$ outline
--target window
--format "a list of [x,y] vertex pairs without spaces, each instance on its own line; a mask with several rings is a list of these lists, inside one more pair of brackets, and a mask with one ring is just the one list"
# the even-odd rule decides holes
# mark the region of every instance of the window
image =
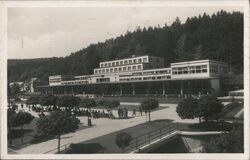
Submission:
[[218,73],[218,65],[211,65],[210,70],[211,73]]
[[101,73],[101,70],[98,70],[99,73]]
[[106,72],[109,72],[109,69],[106,69]]
[[177,75],[178,73],[178,72],[177,68],[173,68],[172,73],[173,75]]
[[136,70],[136,66],[133,66],[133,70]]
[[202,65],[202,73],[207,73],[207,65]]
[[188,74],[188,68],[187,67],[183,67],[183,74]]
[[116,62],[116,66],[119,66],[119,62]]
[[101,67],[104,67],[104,64],[101,64]]
[[105,73],[105,69],[102,69],[102,73]]
[[126,60],[125,59],[124,64],[128,64],[128,61]]
[[110,72],[113,72],[113,68],[112,69],[111,67]]
[[112,66],[115,66],[115,62],[112,62]]
[[147,62],[147,58],[143,58],[143,62]]
[[125,67],[123,67],[123,71],[126,71],[127,68]]
[[138,70],[142,69],[142,67],[143,66],[139,65],[137,67]]
[[122,69],[123,68],[119,67],[119,71],[122,71]]
[[196,66],[196,73],[201,73],[201,66]]
[[137,59],[135,59],[134,58],[133,63],[137,63]]
[[141,63],[142,61],[141,57],[139,60],[138,58],[138,63]]
[[108,63],[108,66],[111,66],[111,63]]
[[182,68],[180,66],[178,69],[178,74],[182,74]]
[[116,68],[113,70],[116,72],[119,70]]
[[107,63],[105,63],[105,67],[107,67]]
[[195,66],[191,66],[190,68],[190,72],[191,74],[195,74],[196,73],[195,70]]
[[95,70],[95,74],[97,74],[97,70]]
[[131,70],[131,66],[128,66],[128,70],[130,71]]
[[120,65],[123,65],[123,61],[120,61]]
[[132,64],[132,60],[129,60],[129,64]]

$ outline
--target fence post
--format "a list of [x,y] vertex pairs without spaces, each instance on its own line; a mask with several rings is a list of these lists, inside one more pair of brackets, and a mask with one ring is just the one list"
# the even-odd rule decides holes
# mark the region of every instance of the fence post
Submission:
[[150,132],[149,134],[149,145],[150,143]]
[[160,127],[160,140],[162,137],[162,132]]
[[136,150],[138,147],[137,136],[136,139]]

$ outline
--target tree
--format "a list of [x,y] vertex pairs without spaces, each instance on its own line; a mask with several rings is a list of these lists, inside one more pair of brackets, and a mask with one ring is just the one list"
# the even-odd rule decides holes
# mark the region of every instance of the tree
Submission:
[[29,105],[34,105],[39,104],[40,100],[40,97],[33,96],[29,97],[26,101],[26,104]]
[[8,135],[8,140],[10,145],[12,144],[12,140],[11,131],[12,127],[15,127],[16,125],[15,121],[16,115],[16,113],[14,109],[10,108],[8,108],[7,113],[7,121]]
[[65,107],[65,110],[69,111],[76,106],[78,106],[81,100],[80,99],[80,98],[73,96],[63,96],[58,98],[57,99],[57,105],[60,107]]
[[57,97],[55,96],[43,96],[40,100],[40,104],[43,106],[51,106],[55,107],[55,106],[57,102]]
[[[197,111],[199,111],[198,104],[198,100],[194,98],[190,97],[189,97],[187,98],[186,98],[179,102],[177,108],[176,107],[176,112],[177,112],[179,117],[181,117],[181,119],[193,119],[197,117],[199,112]],[[199,119],[200,121],[200,118]]]
[[243,127],[237,127],[228,133],[224,133],[218,137],[211,139],[209,143],[205,145],[202,151],[202,152],[209,153],[244,153],[244,138]]
[[23,145],[23,125],[28,124],[32,123],[31,122],[34,118],[35,117],[30,114],[31,113],[20,111],[16,114],[15,119],[16,120],[14,120],[16,124],[16,126],[20,126],[21,128],[21,129],[22,136],[21,141]]
[[204,96],[200,98],[198,102],[199,108],[198,118],[199,117],[203,117],[203,118],[205,121],[213,119],[216,119],[218,114],[222,111],[223,106],[221,102],[214,96]]
[[60,138],[62,134],[66,134],[71,132],[75,132],[76,129],[78,129],[78,125],[80,122],[80,120],[74,116],[70,116],[72,115],[68,112],[64,111],[53,111],[55,112],[51,112],[51,114],[47,116],[45,116],[41,118],[37,121],[37,127],[38,131],[44,135],[50,135],[57,136],[58,140],[58,153],[60,153]]
[[120,104],[120,102],[116,100],[109,100],[111,101],[106,101],[104,104],[105,106],[111,109],[114,108],[118,107]]
[[150,112],[154,109],[160,106],[159,105],[159,104],[157,100],[155,99],[150,99],[143,101],[141,104],[142,110],[143,110],[148,113],[149,121],[150,123],[151,119]]
[[19,87],[18,83],[14,83],[10,88],[11,97],[12,96],[17,96],[20,92],[20,85]]
[[128,146],[132,140],[132,136],[128,133],[124,132],[121,132],[117,134],[116,135],[115,143],[116,143],[118,147],[122,149],[122,152],[124,152],[124,148]]

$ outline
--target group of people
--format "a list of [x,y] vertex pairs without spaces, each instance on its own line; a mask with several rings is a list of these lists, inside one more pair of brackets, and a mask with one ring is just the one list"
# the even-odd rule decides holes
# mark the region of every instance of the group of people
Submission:
[[[114,119],[116,118],[113,114],[111,109],[108,109],[106,113],[104,110],[100,111],[101,110],[96,110],[80,109],[82,110],[76,109],[72,109],[71,111],[73,115],[78,116],[88,116],[94,118],[107,118]],[[29,112],[31,110],[39,113],[39,117],[43,117],[44,115],[43,111],[49,111],[60,110],[60,108],[52,107],[47,107],[46,110],[43,106],[27,105],[25,106],[29,108]],[[118,111],[118,118],[121,119],[125,119],[129,117],[128,114],[128,110],[125,106],[124,108],[119,107],[117,113]],[[13,109],[18,111],[18,105],[14,104],[12,105],[11,105]],[[136,109],[133,109],[132,112],[132,116],[135,117],[136,115]],[[140,106],[139,111],[141,114],[142,117],[142,110]],[[25,105],[21,104],[21,108],[23,108],[23,106]]]
[[73,110],[73,114],[77,116],[88,116],[94,118],[108,118],[113,119],[115,118],[113,114],[110,112],[106,113],[106,111],[105,113],[103,109],[102,113],[100,110],[96,111],[98,110],[93,110],[89,111],[88,109],[85,109],[81,110]]
[[128,118],[128,110],[125,106],[125,108],[118,108],[118,116],[119,120],[121,118]]

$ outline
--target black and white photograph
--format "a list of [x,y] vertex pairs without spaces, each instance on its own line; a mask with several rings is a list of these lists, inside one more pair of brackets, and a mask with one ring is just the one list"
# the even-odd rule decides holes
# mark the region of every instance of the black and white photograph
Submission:
[[0,34],[1,70],[1,159],[128,159],[241,159],[249,159],[249,1],[201,1],[199,5],[197,1],[148,1],[46,1],[5,1],[0,4],[2,10],[0,16],[1,29]]

